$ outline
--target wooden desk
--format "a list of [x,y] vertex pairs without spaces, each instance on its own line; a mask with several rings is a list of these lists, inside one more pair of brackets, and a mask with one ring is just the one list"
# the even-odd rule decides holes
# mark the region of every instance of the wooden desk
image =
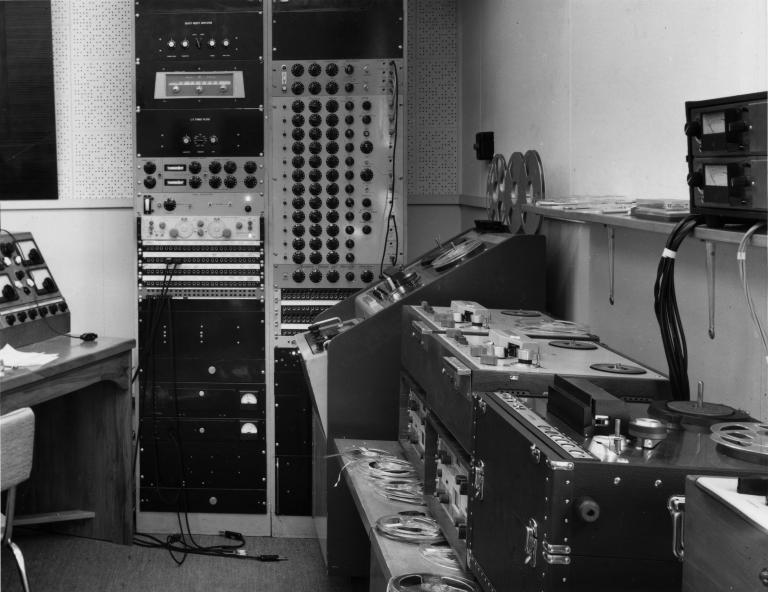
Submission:
[[35,445],[32,474],[28,482],[19,487],[17,501],[17,524],[23,524],[23,514],[43,514],[77,510],[94,513],[93,518],[60,523],[57,529],[81,536],[130,545],[133,534],[133,494],[130,371],[134,340],[104,337],[90,343],[60,336],[22,347],[18,350],[60,354],[57,360],[39,367],[7,369],[0,379],[0,413],[4,414],[22,407],[32,406],[36,416]]

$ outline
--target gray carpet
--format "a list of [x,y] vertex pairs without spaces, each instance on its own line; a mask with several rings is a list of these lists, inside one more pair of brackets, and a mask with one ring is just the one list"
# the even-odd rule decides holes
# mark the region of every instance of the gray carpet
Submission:
[[[182,566],[177,566],[166,551],[49,534],[28,534],[19,532],[16,541],[24,553],[32,592],[83,592],[98,591],[229,592],[359,592],[366,589],[365,583],[327,577],[317,541],[308,539],[248,538],[245,546],[249,554],[279,554],[288,560],[275,563],[189,555]],[[15,592],[22,589],[10,550],[2,549],[1,584],[2,592]],[[227,539],[200,536],[195,538],[200,545],[225,544]]]

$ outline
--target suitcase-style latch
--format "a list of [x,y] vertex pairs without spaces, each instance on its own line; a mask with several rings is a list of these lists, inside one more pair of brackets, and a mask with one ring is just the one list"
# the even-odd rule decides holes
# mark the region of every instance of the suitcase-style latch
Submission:
[[484,465],[483,461],[479,461],[474,464],[474,499],[479,501],[483,501],[484,489]]
[[524,548],[525,556],[524,563],[532,567],[536,567],[536,550],[538,539],[538,526],[536,520],[530,517],[528,524],[525,528],[525,541]]

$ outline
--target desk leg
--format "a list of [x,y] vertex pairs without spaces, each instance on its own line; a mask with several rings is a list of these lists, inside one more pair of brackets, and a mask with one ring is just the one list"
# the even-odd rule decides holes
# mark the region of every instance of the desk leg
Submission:
[[131,417],[130,393],[117,387],[112,383],[103,382],[35,406],[36,421],[35,448],[31,478],[19,491],[18,514],[42,513],[69,510],[95,511],[94,519],[55,524],[55,529],[77,535],[125,544],[131,544],[133,532],[133,495]]

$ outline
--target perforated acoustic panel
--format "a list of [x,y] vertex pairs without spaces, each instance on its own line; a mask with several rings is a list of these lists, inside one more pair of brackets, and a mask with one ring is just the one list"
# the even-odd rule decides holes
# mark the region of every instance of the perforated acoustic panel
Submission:
[[452,195],[458,193],[458,79],[457,0],[419,0],[407,2],[408,30],[407,35],[408,89],[407,140],[408,168],[407,173],[408,195]]
[[59,200],[103,200],[128,199],[132,198],[133,126],[133,22],[134,18],[133,3],[121,0],[51,0],[59,182]]

